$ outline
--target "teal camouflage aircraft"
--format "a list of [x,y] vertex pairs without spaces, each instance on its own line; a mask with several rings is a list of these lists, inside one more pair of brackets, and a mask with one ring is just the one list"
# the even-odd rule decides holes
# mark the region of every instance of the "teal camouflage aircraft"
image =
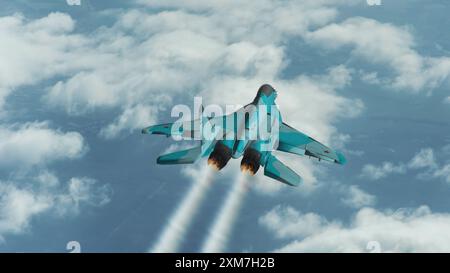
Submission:
[[141,131],[145,134],[158,134],[192,140],[197,140],[199,145],[185,150],[173,152],[159,156],[157,160],[157,164],[191,164],[203,157],[208,157],[208,164],[218,170],[222,169],[232,158],[236,159],[242,157],[241,166],[242,171],[254,174],[259,170],[260,166],[264,167],[264,175],[289,185],[296,186],[302,182],[301,177],[295,172],[280,161],[272,154],[275,150],[303,156],[307,156],[339,164],[344,164],[346,160],[342,154],[337,152],[295,129],[283,122],[275,102],[277,93],[272,86],[265,84],[260,87],[254,100],[249,104],[230,114],[216,117],[206,117],[202,109],[200,118],[186,121],[177,121],[173,123],[162,124],[148,127]]

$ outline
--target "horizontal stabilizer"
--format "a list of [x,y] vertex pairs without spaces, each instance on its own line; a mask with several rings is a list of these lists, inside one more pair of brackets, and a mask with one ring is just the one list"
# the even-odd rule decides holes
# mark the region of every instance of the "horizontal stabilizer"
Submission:
[[270,155],[267,160],[266,164],[265,165],[264,174],[267,176],[277,180],[283,183],[287,184],[291,186],[297,186],[302,182],[302,178],[296,173],[291,169],[285,165],[274,156]]
[[178,151],[159,156],[157,160],[158,165],[159,164],[165,165],[174,164],[191,164],[193,163],[200,157],[201,153],[201,147],[199,146],[197,147],[191,148],[186,150]]

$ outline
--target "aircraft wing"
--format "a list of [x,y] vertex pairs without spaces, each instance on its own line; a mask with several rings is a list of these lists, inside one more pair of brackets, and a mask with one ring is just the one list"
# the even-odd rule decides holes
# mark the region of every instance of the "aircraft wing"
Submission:
[[344,164],[346,160],[342,153],[335,151],[321,143],[286,124],[282,123],[280,126],[279,144],[278,149],[280,151],[291,153],[299,155],[304,155],[314,157],[320,160],[324,160],[340,164]]
[[203,120],[204,124],[208,123],[211,127],[217,128],[211,132],[212,134],[209,139],[204,139],[200,130],[201,123],[199,119],[187,121],[183,121],[172,123],[161,124],[147,127],[142,130],[142,134],[152,134],[181,137],[183,139],[187,140],[191,139],[196,140],[200,140],[200,146],[194,147],[189,149],[173,152],[159,156],[157,160],[157,164],[191,164],[201,157],[208,156],[212,151],[216,142],[215,135],[223,133],[221,120],[222,122],[226,117],[218,117],[212,119],[204,118]]
[[[153,134],[164,135],[168,137],[173,136],[181,137],[186,140],[190,139],[194,139],[194,136],[198,140],[202,140],[202,134],[200,133],[200,129],[202,125],[199,118],[194,120],[183,121],[179,121],[172,123],[168,123],[150,126],[142,129],[142,134]],[[220,116],[213,118],[202,118],[203,126],[207,123],[215,128],[214,132],[222,129],[223,133],[226,133],[228,129],[223,128],[226,120],[230,116]]]

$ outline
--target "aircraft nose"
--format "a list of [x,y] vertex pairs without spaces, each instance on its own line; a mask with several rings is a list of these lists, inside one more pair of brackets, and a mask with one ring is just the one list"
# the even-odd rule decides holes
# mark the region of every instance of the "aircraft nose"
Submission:
[[263,94],[267,96],[270,96],[274,91],[275,93],[275,89],[272,86],[268,84],[265,84],[263,85],[259,88],[258,93]]

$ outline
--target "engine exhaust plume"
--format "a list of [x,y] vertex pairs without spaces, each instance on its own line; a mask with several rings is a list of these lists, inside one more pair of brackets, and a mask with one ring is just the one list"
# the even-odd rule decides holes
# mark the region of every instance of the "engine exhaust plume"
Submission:
[[248,190],[248,180],[246,174],[239,174],[233,186],[230,190],[217,216],[201,249],[202,252],[214,252],[212,253],[222,252],[226,249],[227,243],[229,238],[235,221],[241,206],[243,200]]
[[256,172],[252,166],[247,164],[241,164],[241,172],[245,173],[243,174],[248,174],[252,176],[253,176],[257,173]]
[[178,207],[169,220],[156,243],[148,252],[159,253],[168,253],[177,252],[196,214],[201,203],[206,195],[207,192],[210,187],[213,177],[214,170],[207,168],[203,168],[200,172],[200,179],[197,181],[193,181],[191,187],[182,200]]

